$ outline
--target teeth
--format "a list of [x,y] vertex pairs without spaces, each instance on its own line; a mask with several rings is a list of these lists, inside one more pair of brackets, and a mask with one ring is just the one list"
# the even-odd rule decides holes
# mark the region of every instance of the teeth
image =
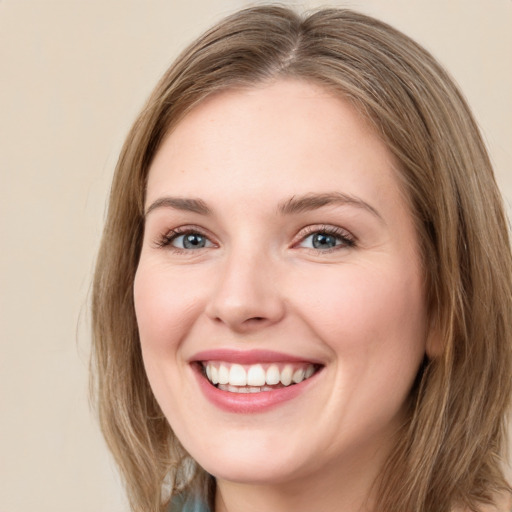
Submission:
[[261,365],[255,365],[250,367],[247,373],[247,385],[252,386],[257,386],[259,387],[265,385],[266,381],[266,374]]
[[218,384],[219,382],[219,372],[217,368],[215,366],[211,365],[207,365],[207,369],[210,368],[211,377],[210,379],[213,384]]
[[293,373],[292,380],[293,383],[299,383],[303,381],[305,376],[305,370],[303,369],[298,369]]
[[233,364],[229,372],[229,384],[232,386],[247,386],[247,374],[244,368],[241,365]]
[[220,365],[218,375],[218,383],[221,384],[228,384],[229,380],[229,372],[230,374],[228,367],[224,365]]
[[226,385],[219,384],[218,388],[222,390],[231,392],[236,393],[245,394],[256,393],[270,391],[274,388],[268,386],[256,387],[240,387],[236,386]]
[[204,366],[205,373],[209,381],[223,390],[240,393],[253,393],[272,390],[273,388],[268,386],[275,386],[280,384],[285,387],[293,384],[297,384],[310,377],[315,373],[315,368],[313,364],[309,364],[300,366],[296,364],[288,364],[284,365],[272,364],[265,370],[264,365],[260,364],[242,366],[238,364],[207,362]]
[[272,365],[267,369],[266,376],[266,383],[269,385],[275,385],[279,383],[280,381],[280,373],[279,369],[277,365]]
[[288,386],[291,384],[293,375],[293,368],[289,365],[288,365],[282,370],[281,375],[281,382],[284,386]]

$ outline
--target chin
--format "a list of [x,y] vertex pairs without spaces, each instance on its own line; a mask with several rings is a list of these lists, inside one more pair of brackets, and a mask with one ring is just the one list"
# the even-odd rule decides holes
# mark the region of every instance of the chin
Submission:
[[242,484],[260,485],[271,484],[279,484],[289,482],[298,476],[301,473],[297,471],[291,471],[287,465],[278,462],[260,461],[253,463],[247,463],[247,461],[231,461],[221,466],[220,464],[214,464],[209,468],[204,468],[217,479]]
[[246,440],[245,444],[233,443],[223,448],[216,447],[215,451],[210,449],[198,454],[191,454],[203,469],[218,479],[245,484],[262,484],[286,482],[295,478],[302,474],[305,468],[311,468],[301,450],[297,448],[283,448],[283,444],[267,448],[263,447],[264,443],[258,444],[250,443]]

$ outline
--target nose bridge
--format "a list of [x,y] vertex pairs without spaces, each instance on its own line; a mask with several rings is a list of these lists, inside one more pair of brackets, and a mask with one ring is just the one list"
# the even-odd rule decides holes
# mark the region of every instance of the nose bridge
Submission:
[[277,284],[277,262],[272,258],[270,251],[248,239],[232,247],[227,253],[219,274],[215,276],[216,284],[208,309],[209,315],[214,319],[222,322],[234,329],[246,329],[250,326],[274,323],[280,319],[284,312],[284,305]]

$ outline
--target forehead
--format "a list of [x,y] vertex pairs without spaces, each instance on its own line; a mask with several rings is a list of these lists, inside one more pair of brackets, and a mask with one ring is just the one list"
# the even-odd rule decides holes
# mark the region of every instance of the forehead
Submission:
[[379,188],[398,188],[395,175],[397,165],[388,149],[369,124],[347,100],[316,84],[298,80],[280,80],[273,83],[257,87],[223,91],[205,99],[177,124],[164,141],[156,155],[149,172],[146,205],[162,193],[192,195],[199,192],[214,200],[225,195],[215,183],[222,182],[231,189],[238,185],[240,195],[249,192],[268,195],[270,191],[277,197],[280,190],[289,195],[307,193],[312,190],[326,193],[335,188],[343,188],[342,192],[357,192],[373,196],[379,203]]

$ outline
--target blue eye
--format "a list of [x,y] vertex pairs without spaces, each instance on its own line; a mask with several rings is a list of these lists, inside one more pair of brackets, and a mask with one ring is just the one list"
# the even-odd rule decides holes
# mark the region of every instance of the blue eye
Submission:
[[169,244],[179,249],[194,250],[212,246],[212,243],[203,235],[199,233],[195,232],[189,232],[172,237]]
[[336,248],[351,247],[355,245],[353,240],[348,233],[340,229],[331,228],[327,229],[323,229],[314,231],[304,237],[299,245],[302,247],[323,251],[328,251]]
[[168,248],[177,252],[184,251],[188,252],[205,248],[215,247],[215,244],[210,239],[210,238],[192,227],[181,227],[169,231],[158,238],[155,242],[155,246],[161,248],[169,247]]

